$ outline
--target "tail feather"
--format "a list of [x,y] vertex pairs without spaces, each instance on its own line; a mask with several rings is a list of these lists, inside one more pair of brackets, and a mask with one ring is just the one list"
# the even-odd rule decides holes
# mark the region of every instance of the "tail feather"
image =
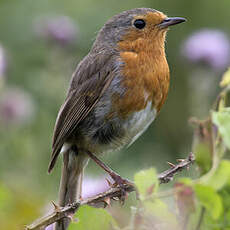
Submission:
[[[59,205],[62,207],[67,205],[68,204],[72,203],[81,198],[82,184],[83,174],[84,168],[87,162],[87,161],[86,157],[78,152],[73,151],[73,149],[67,149],[63,154],[63,164],[62,173],[59,192]],[[69,218],[64,218],[55,224],[55,230],[65,230],[67,229],[70,222]]]

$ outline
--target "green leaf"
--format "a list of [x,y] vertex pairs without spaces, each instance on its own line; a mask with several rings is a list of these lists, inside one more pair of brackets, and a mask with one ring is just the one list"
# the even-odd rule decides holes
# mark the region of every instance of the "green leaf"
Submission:
[[210,169],[212,165],[212,155],[210,151],[210,147],[206,144],[208,143],[200,143],[195,146],[194,150],[196,158],[196,162],[199,167],[201,174],[203,174],[207,173]]
[[230,182],[230,161],[228,160],[222,160],[217,170],[213,176],[209,178],[206,184],[210,186],[216,190],[219,190],[223,188],[226,184]]
[[135,185],[136,185],[140,195],[140,199],[142,200],[149,196],[157,191],[158,187],[158,180],[156,170],[153,168],[149,168],[151,169],[143,170],[141,171],[136,174],[135,173],[134,179]]
[[[229,183],[219,192],[223,200],[223,205],[225,209],[225,210],[229,210],[230,212],[230,185]],[[230,222],[230,219],[229,220]]]
[[221,198],[215,191],[212,187],[204,185],[198,184],[197,183],[194,187],[194,189],[198,199],[200,202],[206,209],[211,215],[214,220],[218,219],[221,215],[223,211],[222,199]]
[[212,115],[212,120],[214,124],[218,127],[220,134],[221,135],[226,146],[230,149],[230,107],[226,108],[225,108],[218,112],[213,112]]
[[95,208],[88,206],[83,206],[82,205],[75,216],[77,218],[77,222],[72,222],[69,227],[68,230],[107,230],[111,229],[111,226],[117,226],[116,222],[115,221],[111,215],[104,209],[100,208]]
[[193,182],[191,178],[185,177],[181,177],[180,179],[179,177],[177,181],[180,183],[182,183],[188,186],[192,186],[193,184]]
[[167,224],[171,226],[171,229],[179,229],[179,228],[176,216],[171,212],[169,210],[167,205],[159,199],[154,199],[154,201],[145,201],[144,203],[145,211],[147,212],[147,216],[150,215],[154,216],[152,217],[156,217],[160,220],[165,224]]

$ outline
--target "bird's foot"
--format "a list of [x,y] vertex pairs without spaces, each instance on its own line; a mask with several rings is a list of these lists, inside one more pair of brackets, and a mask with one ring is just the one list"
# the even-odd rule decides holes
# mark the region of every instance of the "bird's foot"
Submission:
[[114,184],[111,186],[116,187],[124,187],[128,185],[133,186],[134,188],[134,183],[130,181],[127,179],[122,178],[120,175],[114,172],[112,172],[109,174],[114,181]]
[[88,151],[86,152],[90,158],[100,166],[103,170],[107,172],[114,181],[114,183],[112,183],[108,181],[109,185],[114,188],[115,187],[119,187],[121,190],[121,195],[120,200],[121,200],[123,204],[124,202],[127,197],[128,193],[127,191],[133,190],[136,191],[136,195],[137,199],[139,197],[136,189],[134,183],[126,179],[123,179],[120,175],[115,172],[109,167],[105,164],[96,156],[92,153]]
[[130,187],[131,188],[136,192],[136,196],[138,200],[139,196],[139,195],[135,186],[135,184],[127,179],[122,178],[121,176],[113,171],[109,173],[110,177],[114,180],[114,183],[109,183],[110,186],[114,188],[115,187],[117,187],[121,189],[121,194],[119,198],[119,199],[123,205],[128,196],[128,194],[127,189],[128,191]]

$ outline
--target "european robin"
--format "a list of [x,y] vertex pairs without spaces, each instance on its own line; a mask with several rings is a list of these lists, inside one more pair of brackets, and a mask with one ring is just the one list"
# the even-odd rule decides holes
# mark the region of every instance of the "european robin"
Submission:
[[[111,18],[101,29],[89,53],[78,65],[72,77],[66,99],[60,109],[56,122],[54,131],[51,160],[49,166],[49,172],[53,169],[59,153],[63,153],[63,165],[59,196],[59,205],[64,206],[81,198],[81,190],[83,171],[90,157],[92,159],[108,172],[118,185],[127,182],[101,162],[96,155],[116,150],[131,144],[146,130],[156,117],[165,101],[168,93],[170,77],[169,70],[165,54],[165,38],[168,27],[186,21],[182,17],[168,17],[164,14],[156,10],[148,8],[138,8],[123,12]],[[62,220],[56,224],[56,229],[67,229],[69,220]]]

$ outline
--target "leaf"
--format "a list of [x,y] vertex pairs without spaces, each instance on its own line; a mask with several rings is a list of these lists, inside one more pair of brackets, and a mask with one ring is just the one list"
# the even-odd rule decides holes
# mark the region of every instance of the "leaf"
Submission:
[[223,211],[222,199],[221,198],[215,191],[212,187],[204,185],[198,184],[197,183],[194,187],[195,192],[197,197],[200,202],[206,209],[211,215],[213,219],[217,220],[221,215]]
[[213,112],[212,115],[212,120],[214,124],[218,127],[220,134],[221,135],[226,146],[230,149],[230,107],[226,108],[223,108],[221,111],[217,112]]
[[136,174],[135,173],[134,179],[135,185],[136,185],[139,192],[140,198],[142,200],[143,200],[150,195],[151,195],[150,192],[151,190],[153,194],[154,193],[157,191],[158,187],[158,180],[156,170],[153,168],[149,168],[151,169],[143,170],[141,171]]
[[209,178],[206,184],[210,186],[216,190],[218,191],[219,190],[223,188],[226,184],[230,182],[230,161],[228,160],[222,160],[220,163],[218,168],[213,176]]
[[111,229],[111,226],[115,226],[117,225],[115,221],[111,215],[104,209],[99,208],[95,208],[88,206],[81,206],[79,210],[75,216],[77,218],[77,222],[72,222],[69,227],[68,230],[106,230]]
[[230,68],[228,68],[228,69],[224,74],[220,83],[221,88],[222,87],[225,87],[229,85],[230,83]]
[[156,217],[163,222],[163,223],[171,226],[171,229],[179,229],[179,228],[176,216],[171,212],[169,210],[167,205],[159,199],[154,199],[154,201],[148,201],[144,202],[144,206],[146,213],[147,211],[148,216],[149,214],[156,218]]
[[[226,211],[229,210],[229,218],[230,216],[230,185],[229,183],[219,192],[223,200],[223,204],[224,208]],[[229,220],[230,222],[230,217]]]
[[193,151],[195,154],[196,162],[199,167],[199,170],[201,174],[202,175],[206,173],[210,170],[212,163],[213,152],[212,145],[212,130],[213,124],[210,119],[202,120],[204,121],[199,121],[194,119],[193,123],[196,125],[194,130],[193,145]]
[[180,215],[181,216],[186,217],[190,214],[195,211],[195,199],[194,192],[192,186],[186,185],[183,183],[178,182],[174,184],[175,194],[175,198],[176,202]]
[[184,185],[191,186],[193,185],[193,182],[191,178],[185,177],[181,177],[180,179],[179,177],[177,181],[180,183],[183,183]]
[[206,144],[208,143],[200,143],[196,145],[193,151],[195,152],[196,160],[197,165],[198,165],[202,175],[206,173],[210,170],[212,163],[212,155],[210,151],[210,147]]

